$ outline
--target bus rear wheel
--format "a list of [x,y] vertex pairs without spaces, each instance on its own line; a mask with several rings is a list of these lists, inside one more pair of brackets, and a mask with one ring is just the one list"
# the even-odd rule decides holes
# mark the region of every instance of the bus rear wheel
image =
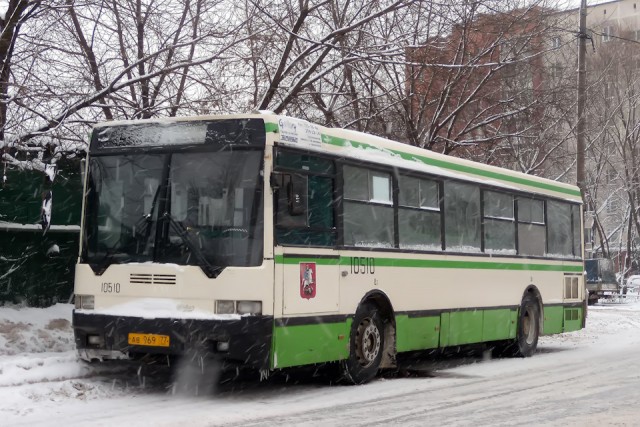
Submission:
[[523,299],[519,310],[516,337],[514,341],[510,342],[506,349],[507,355],[514,357],[530,357],[536,352],[540,329],[540,311],[537,299],[532,295],[526,295]]
[[356,312],[351,328],[349,354],[348,358],[342,362],[344,376],[351,384],[363,384],[372,380],[377,374],[381,363],[384,346],[384,335],[383,322],[377,307],[373,303],[362,303]]

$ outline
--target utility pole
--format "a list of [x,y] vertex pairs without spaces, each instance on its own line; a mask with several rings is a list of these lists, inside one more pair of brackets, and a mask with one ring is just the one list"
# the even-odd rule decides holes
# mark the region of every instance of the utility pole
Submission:
[[578,82],[577,89],[578,93],[577,108],[578,119],[577,126],[577,135],[576,158],[577,171],[576,175],[577,185],[580,188],[584,202],[586,197],[585,190],[585,117],[586,85],[586,42],[588,37],[586,27],[587,5],[586,0],[581,0],[579,23],[579,33],[578,38],[579,42],[578,59]]

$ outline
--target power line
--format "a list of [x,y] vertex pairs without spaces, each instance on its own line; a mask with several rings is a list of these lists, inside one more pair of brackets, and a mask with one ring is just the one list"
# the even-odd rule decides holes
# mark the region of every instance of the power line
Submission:
[[596,35],[604,36],[605,35],[609,37],[609,38],[621,40],[634,43],[636,44],[640,44],[640,41],[638,40],[630,39],[623,37],[613,35],[605,33],[598,32],[591,30],[592,33]]
[[[609,38],[616,39],[633,43],[640,44],[640,40],[626,38],[626,37],[617,36],[593,30],[587,30],[587,33],[590,33],[594,35],[601,36],[607,35]],[[550,26],[550,28],[572,34],[579,38],[581,32],[575,30],[566,28],[554,26]]]

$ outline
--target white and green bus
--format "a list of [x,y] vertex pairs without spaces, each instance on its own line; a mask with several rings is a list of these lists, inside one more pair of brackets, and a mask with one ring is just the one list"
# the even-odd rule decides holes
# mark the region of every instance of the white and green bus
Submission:
[[398,353],[487,342],[520,357],[534,354],[539,336],[584,328],[586,312],[582,253],[581,196],[578,187],[443,155],[358,132],[326,128],[298,119],[268,113],[102,123],[93,129],[87,165],[80,254],[75,277],[75,310],[72,318],[79,356],[88,360],[133,358],[145,355],[180,355],[196,351],[261,371],[338,361],[347,379],[355,384],[370,381],[381,368],[393,367]]

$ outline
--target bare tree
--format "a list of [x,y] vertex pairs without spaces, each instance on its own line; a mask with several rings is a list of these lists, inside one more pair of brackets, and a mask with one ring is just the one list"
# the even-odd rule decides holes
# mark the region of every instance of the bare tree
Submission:
[[[271,37],[255,37],[251,39],[250,51],[253,57],[264,50],[264,42],[275,46],[277,55],[254,62],[253,79],[258,87],[255,108],[268,109],[277,112],[290,111],[305,113],[310,105],[319,107],[321,115],[315,117],[322,122],[322,116],[328,113],[325,96],[331,97],[335,92],[327,93],[322,92],[323,83],[330,81],[332,86],[340,88],[341,93],[353,96],[353,87],[349,88],[350,73],[357,65],[397,55],[399,51],[389,52],[385,44],[379,44],[380,37],[376,25],[408,8],[412,2],[407,0],[387,0],[348,2],[301,0],[297,2],[263,2],[255,0],[246,4],[258,13],[250,28],[263,28]],[[334,78],[345,79],[346,85],[335,82]]]
[[555,48],[550,41],[559,36],[558,25],[559,17],[554,9],[546,8],[542,2],[533,2],[529,6],[486,14],[490,2],[459,5],[457,15],[460,19],[443,27],[450,28],[446,36],[434,37],[409,51],[410,75],[408,91],[412,97],[407,104],[407,136],[411,144],[504,166],[518,169],[526,173],[551,176],[551,163],[566,159],[566,146],[571,134],[562,123],[567,107],[565,85],[561,85],[549,62]]
[[14,52],[21,59],[4,80],[6,91],[3,160],[9,165],[43,168],[43,152],[52,158],[85,146],[88,125],[100,120],[143,118],[189,114],[241,112],[257,109],[285,112],[325,125],[355,129],[397,139],[418,146],[517,168],[526,172],[550,175],[553,162],[564,163],[565,141],[572,134],[548,106],[559,99],[560,82],[549,88],[544,57],[552,49],[547,43],[554,29],[550,11],[538,2],[521,7],[517,0],[482,0],[474,2],[419,2],[408,0],[345,1],[325,0],[247,0],[232,5],[228,0],[90,0],[81,3],[70,0],[58,0],[36,9],[42,12],[28,16],[28,29],[15,37]]
[[245,25],[245,19],[228,12],[228,2],[221,0],[160,0],[151,2],[98,0],[79,3],[67,0],[39,8],[40,13],[27,15],[28,9],[22,15],[32,17],[21,25],[28,29],[14,37],[11,73],[2,82],[7,89],[3,106],[6,112],[3,138],[3,159],[7,164],[22,167],[43,169],[45,163],[84,147],[86,143],[87,126],[99,120],[123,119],[198,113],[202,111],[203,87],[210,87],[208,77],[234,57],[234,50],[247,35],[239,29]]
[[594,212],[594,227],[598,238],[594,250],[606,257],[616,253],[624,253],[635,259],[638,248],[640,232],[640,116],[640,77],[637,66],[638,57],[628,54],[636,47],[634,41],[625,41],[624,32],[619,39],[598,45],[597,53],[592,57],[589,63],[590,77],[590,99],[588,117],[590,128],[588,136],[591,142],[588,153],[589,168],[587,187],[589,205]]

